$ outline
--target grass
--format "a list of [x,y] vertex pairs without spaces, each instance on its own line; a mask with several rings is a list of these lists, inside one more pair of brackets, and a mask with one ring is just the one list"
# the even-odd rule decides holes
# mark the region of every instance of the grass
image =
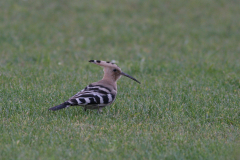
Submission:
[[[23,1],[9,0],[0,2],[0,121],[0,159],[132,159],[239,159],[240,112],[239,108],[240,94],[240,29],[240,2],[235,0],[226,1],[222,0],[179,0],[143,1],[139,0],[117,1],[97,1],[93,0],[83,1],[74,0],[68,1],[45,0],[35,1]],[[124,77],[118,81],[118,95],[114,104],[103,109],[103,114],[98,115],[96,111],[90,111],[84,112],[81,107],[74,107],[54,112],[49,112],[48,108],[63,102],[90,83],[102,79],[102,69],[98,66],[88,63],[89,59],[116,60],[123,71],[138,79],[142,84],[140,85]]]

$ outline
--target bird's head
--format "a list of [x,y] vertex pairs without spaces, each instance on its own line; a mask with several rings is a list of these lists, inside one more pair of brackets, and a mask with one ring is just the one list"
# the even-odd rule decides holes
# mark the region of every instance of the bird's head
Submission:
[[140,82],[131,76],[121,71],[121,70],[122,69],[115,64],[107,61],[93,60],[88,61],[95,64],[96,64],[100,66],[104,67],[104,75],[103,79],[104,79],[116,82],[119,78],[121,78],[122,75],[127,77],[139,83],[140,83]]

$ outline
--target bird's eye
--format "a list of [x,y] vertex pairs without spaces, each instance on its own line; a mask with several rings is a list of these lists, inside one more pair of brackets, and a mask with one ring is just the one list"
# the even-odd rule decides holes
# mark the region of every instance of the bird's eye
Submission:
[[116,70],[118,69],[113,69],[114,72],[118,71]]

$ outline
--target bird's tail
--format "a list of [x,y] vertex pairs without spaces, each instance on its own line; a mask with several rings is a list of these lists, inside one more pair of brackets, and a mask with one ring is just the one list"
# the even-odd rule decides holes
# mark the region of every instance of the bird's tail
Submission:
[[61,104],[51,108],[49,108],[49,110],[53,110],[54,111],[62,109],[70,106],[70,103],[69,102],[65,102]]

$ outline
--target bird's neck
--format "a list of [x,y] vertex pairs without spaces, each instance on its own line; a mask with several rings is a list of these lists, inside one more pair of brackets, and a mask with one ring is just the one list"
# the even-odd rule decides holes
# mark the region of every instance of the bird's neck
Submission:
[[102,82],[106,84],[108,84],[114,87],[115,90],[117,90],[117,85],[116,81],[108,77],[105,77],[105,75],[101,81]]
[[111,78],[107,77],[103,77],[102,80],[107,82],[111,84],[116,84],[116,81]]

